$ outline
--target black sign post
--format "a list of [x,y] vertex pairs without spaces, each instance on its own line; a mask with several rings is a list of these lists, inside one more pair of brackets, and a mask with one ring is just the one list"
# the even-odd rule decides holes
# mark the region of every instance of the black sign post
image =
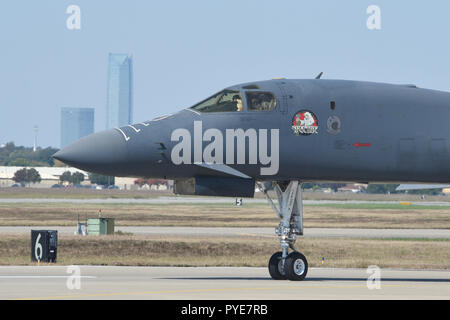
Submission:
[[31,262],[56,262],[57,252],[57,230],[31,230]]

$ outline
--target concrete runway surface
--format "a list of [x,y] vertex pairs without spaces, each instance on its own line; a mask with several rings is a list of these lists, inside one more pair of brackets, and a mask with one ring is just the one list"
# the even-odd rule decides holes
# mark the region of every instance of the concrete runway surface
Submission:
[[[167,267],[121,267],[99,266],[79,266],[79,277],[75,278],[76,273],[67,273],[68,268],[63,266],[2,266],[0,270],[0,299],[97,299],[101,300],[114,299],[186,299],[190,300],[201,299],[219,299],[223,300],[236,299],[392,299],[450,299],[450,270],[442,271],[403,270],[381,269],[380,289],[368,289],[367,284],[368,274],[366,269],[344,269],[314,268],[310,269],[306,280],[301,282],[277,281],[270,279],[266,268],[199,267],[195,268]],[[76,289],[77,278],[79,279],[80,289]],[[72,284],[72,289],[68,288],[67,283]]]

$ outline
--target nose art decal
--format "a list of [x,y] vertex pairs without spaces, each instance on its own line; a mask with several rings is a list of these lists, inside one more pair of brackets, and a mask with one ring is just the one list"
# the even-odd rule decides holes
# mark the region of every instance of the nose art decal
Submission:
[[300,135],[307,136],[313,134],[318,134],[318,119],[312,111],[306,110],[301,110],[295,114],[292,120],[292,129],[296,135]]

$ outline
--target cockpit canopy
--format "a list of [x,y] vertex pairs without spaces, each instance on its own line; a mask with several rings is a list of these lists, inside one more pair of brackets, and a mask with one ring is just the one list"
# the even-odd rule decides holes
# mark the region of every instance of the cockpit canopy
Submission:
[[245,95],[247,107],[246,108],[240,91],[236,90],[225,89],[190,108],[202,113],[213,112],[228,112],[251,111],[269,111],[275,109],[277,102],[274,94],[270,92],[256,91],[246,91]]
[[272,93],[268,92],[263,92],[253,91],[251,92],[246,92],[246,98],[247,102],[248,110],[253,111],[269,111],[275,109],[277,102],[274,95]]
[[190,108],[200,112],[227,112],[238,111],[239,103],[242,110],[242,99],[240,91],[228,90],[224,90],[220,92]]

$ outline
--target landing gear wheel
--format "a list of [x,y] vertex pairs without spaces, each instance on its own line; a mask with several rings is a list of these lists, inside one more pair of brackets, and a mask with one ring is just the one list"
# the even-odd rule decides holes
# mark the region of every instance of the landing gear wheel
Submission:
[[[298,236],[303,236],[303,218],[302,195],[301,182],[296,180],[290,181],[276,181],[263,184],[257,183],[258,187],[263,193],[280,220],[279,226],[275,229],[275,233],[279,238],[282,251],[274,254],[269,261],[269,272],[272,278],[278,280],[287,279],[295,281],[300,281],[305,278],[308,270],[308,266],[306,258],[296,250],[294,245]],[[275,191],[278,202],[278,208],[273,202],[268,192],[272,187]],[[288,255],[289,250],[295,251]]]
[[299,252],[292,252],[287,256],[284,266],[284,273],[287,279],[294,281],[299,281],[303,280],[306,276],[308,269],[308,264],[306,259],[304,255]]
[[274,280],[286,280],[286,276],[284,275],[282,260],[282,252],[275,252],[277,253],[273,254],[269,261],[268,267],[270,275]]

